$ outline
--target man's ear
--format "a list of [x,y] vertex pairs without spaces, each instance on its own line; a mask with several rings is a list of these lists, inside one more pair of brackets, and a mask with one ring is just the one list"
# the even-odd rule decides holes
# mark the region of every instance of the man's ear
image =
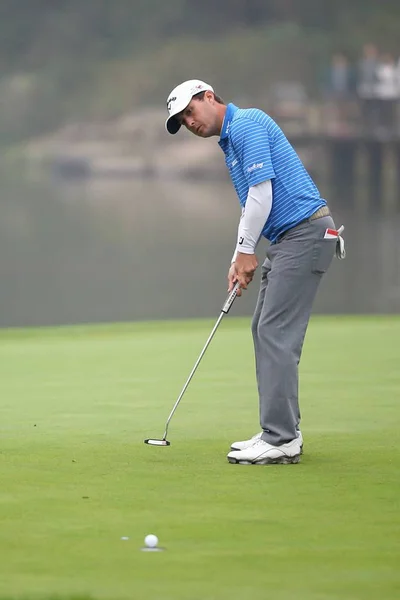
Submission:
[[205,93],[205,97],[206,97],[208,101],[214,101],[214,96],[213,92],[212,92],[209,90],[208,89]]

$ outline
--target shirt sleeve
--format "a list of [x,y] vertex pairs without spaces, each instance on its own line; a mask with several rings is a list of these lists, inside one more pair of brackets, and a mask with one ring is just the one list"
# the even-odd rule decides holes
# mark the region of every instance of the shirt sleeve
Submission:
[[246,254],[254,254],[257,245],[271,210],[273,198],[272,187],[271,181],[269,180],[250,188],[244,209],[243,207],[238,230],[237,245],[231,262],[235,262],[238,252]]
[[244,118],[238,119],[231,131],[231,137],[232,143],[238,155],[240,163],[248,184],[249,188],[265,181],[276,178],[272,162],[269,136],[266,128],[251,119]]

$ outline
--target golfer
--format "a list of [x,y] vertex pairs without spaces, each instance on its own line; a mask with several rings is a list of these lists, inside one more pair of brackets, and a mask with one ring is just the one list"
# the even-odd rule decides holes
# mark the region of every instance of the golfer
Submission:
[[247,289],[259,264],[255,252],[260,237],[264,236],[270,243],[261,271],[261,286],[252,322],[258,390],[261,432],[247,440],[233,443],[227,458],[232,463],[246,464],[299,463],[303,442],[300,430],[300,415],[298,395],[298,365],[314,299],[322,277],[329,267],[336,249],[343,249],[343,240],[336,229],[328,207],[295,151],[277,124],[264,112],[256,108],[242,109],[232,104],[226,105],[209,84],[199,80],[191,80],[178,85],[169,95],[167,105],[169,116],[166,122],[166,130],[175,135],[183,125],[194,135],[204,138],[219,136],[219,143],[242,209],[235,249],[228,275],[229,291],[239,281],[240,289]]

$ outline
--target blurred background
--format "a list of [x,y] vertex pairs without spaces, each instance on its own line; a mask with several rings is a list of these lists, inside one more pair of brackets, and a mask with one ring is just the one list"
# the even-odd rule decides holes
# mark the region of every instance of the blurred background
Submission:
[[[396,0],[217,0],[2,0],[0,4],[0,327],[148,319],[217,316],[226,294],[226,276],[236,239],[239,204],[228,177],[217,139],[198,140],[186,132],[171,137],[165,132],[166,100],[172,88],[186,79],[197,78],[210,82],[221,97],[243,107],[258,106],[273,116],[291,140],[331,208],[337,225],[345,224],[346,261],[335,260],[316,301],[317,313],[395,313],[400,311],[400,3]],[[251,314],[258,286],[257,281],[234,308],[235,314]],[[258,254],[261,260],[267,245],[259,245]]]

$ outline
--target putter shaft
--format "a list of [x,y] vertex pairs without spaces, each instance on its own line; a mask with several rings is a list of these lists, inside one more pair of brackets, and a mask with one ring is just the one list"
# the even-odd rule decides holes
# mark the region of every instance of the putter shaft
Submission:
[[191,380],[209,345],[223,318],[229,311],[237,295],[237,292],[240,284],[236,283],[233,289],[229,294],[221,310],[221,312],[200,354],[184,386],[176,402],[175,403],[167,420],[164,434],[162,439],[166,440],[169,424]]
[[168,429],[169,423],[185,392],[200,362],[218,327],[225,313],[221,312],[221,313],[203,349],[192,370],[178,398],[174,405],[168,418],[166,423],[166,427],[163,439],[166,440]]

